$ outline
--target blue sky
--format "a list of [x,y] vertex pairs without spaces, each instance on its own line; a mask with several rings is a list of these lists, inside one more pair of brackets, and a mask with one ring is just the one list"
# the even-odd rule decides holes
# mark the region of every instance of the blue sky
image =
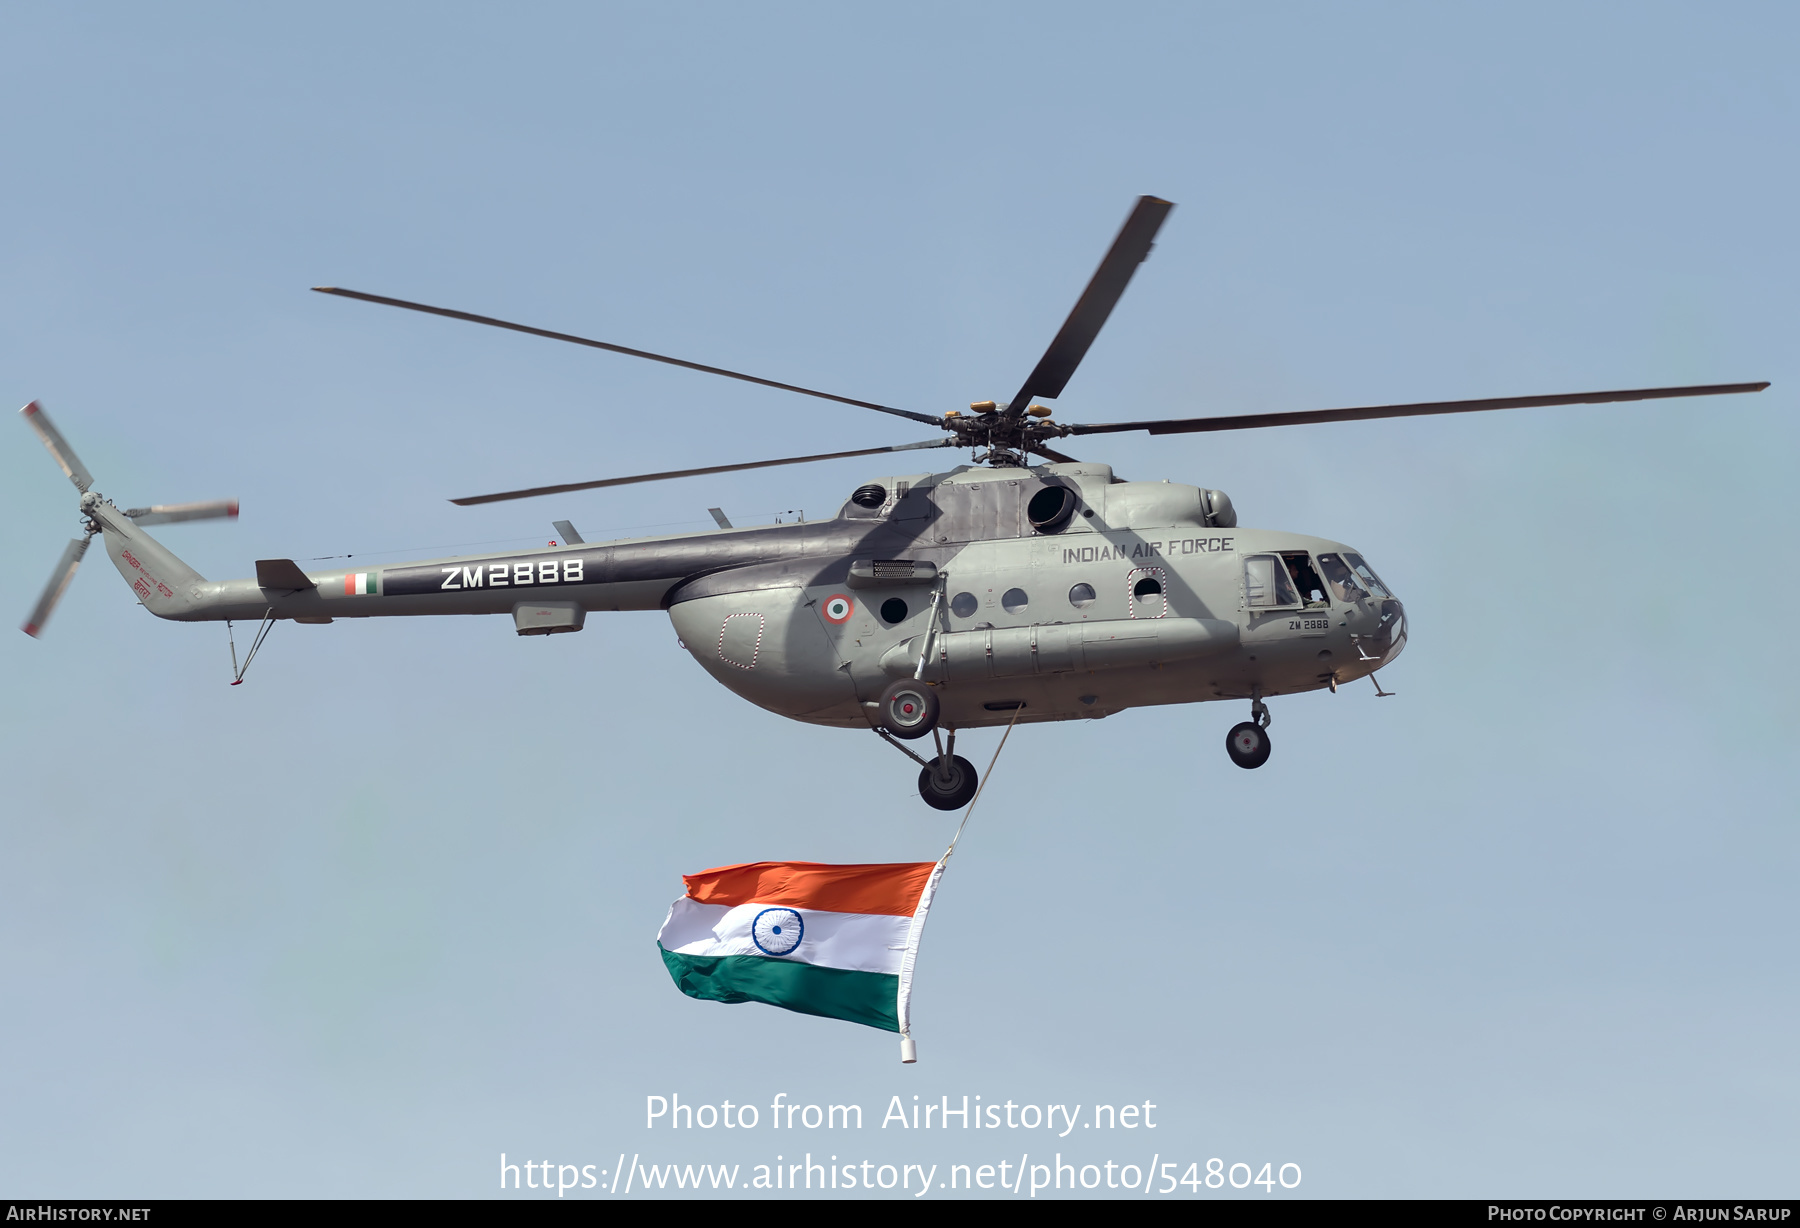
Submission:
[[[644,1097],[859,1102],[876,1115],[892,1095],[1162,1105],[1155,1139],[858,1135],[800,1144],[885,1162],[981,1163],[1026,1152],[1301,1164],[1304,1194],[1451,1196],[1791,1195],[1800,1118],[1792,749],[1800,718],[1786,675],[1794,425],[1794,13],[1781,5],[1233,6],[308,6],[303,13],[216,6],[9,6],[1,20],[0,376],[15,407],[38,397],[122,504],[240,496],[238,523],[170,527],[161,538],[209,578],[248,575],[256,557],[399,559],[544,541],[565,516],[592,538],[829,511],[883,465],[845,462],[462,510],[450,495],[921,438],[887,418],[627,359],[308,294],[329,283],[512,318],[928,412],[1012,394],[1140,193],[1178,202],[1154,252],[1058,407],[1088,421],[1697,382],[1773,380],[1760,396],[1182,437],[1110,437],[1081,451],[1128,474],[1225,488],[1246,522],[1354,543],[1405,598],[1415,634],[1387,685],[1276,702],[1270,764],[1237,771],[1220,745],[1240,705],[1199,705],[1017,732],[967,833],[928,933],[914,1014],[922,1062],[903,1070],[887,1035],[765,1009],[689,1002],[668,985],[651,940],[683,872],[739,860],[929,860],[952,823],[918,803],[907,762],[872,737],[784,722],[711,684],[658,613],[595,616],[581,635],[519,641],[502,618],[279,626],[244,686],[232,689],[223,630],[157,623],[94,554],[41,641],[1,636],[0,1192],[9,1195],[488,1195],[500,1152],[612,1168],[616,1157],[757,1165],[789,1145],[771,1135],[670,1139],[641,1127]],[[6,603],[22,618],[76,523],[73,492],[21,424],[0,451]]]

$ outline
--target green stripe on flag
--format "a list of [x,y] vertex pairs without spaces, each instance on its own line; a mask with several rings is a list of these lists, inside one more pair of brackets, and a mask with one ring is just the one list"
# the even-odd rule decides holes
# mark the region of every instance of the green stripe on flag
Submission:
[[898,976],[891,974],[839,969],[756,955],[697,956],[672,953],[659,945],[659,951],[677,987],[690,997],[727,1003],[760,1002],[793,1011],[849,1021],[898,1033],[897,1002]]

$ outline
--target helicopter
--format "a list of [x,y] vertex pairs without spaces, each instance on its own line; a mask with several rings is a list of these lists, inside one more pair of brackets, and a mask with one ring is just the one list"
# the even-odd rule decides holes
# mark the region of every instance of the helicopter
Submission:
[[[1271,756],[1269,699],[1372,679],[1402,653],[1409,633],[1404,605],[1356,548],[1320,537],[1242,527],[1226,493],[1186,484],[1123,480],[1105,463],[1078,460],[1051,445],[1071,437],[1141,431],[1161,435],[1763,391],[1767,381],[1092,424],[1058,422],[1044,401],[1059,398],[1151,247],[1173,203],[1141,196],[1058,333],[1011,401],[981,401],[934,416],[584,337],[341,287],[313,287],[320,293],[549,338],[878,412],[933,427],[940,435],[920,442],[583,481],[456,498],[464,506],[785,465],[944,448],[970,449],[971,461],[942,471],[878,475],[856,486],[832,519],[738,528],[716,507],[712,531],[588,543],[568,520],[555,522],[561,541],[529,551],[422,560],[368,569],[303,570],[293,559],[257,559],[254,578],[209,582],[144,530],[150,525],[237,516],[235,499],[122,510],[92,488],[93,478],[36,401],[20,412],[79,491],[84,537],[71,541],[23,630],[39,635],[96,535],[145,608],[164,620],[258,622],[243,662],[231,641],[236,686],[278,620],[317,625],[352,617],[510,614],[520,637],[580,632],[590,612],[665,609],[683,646],[716,681],[760,707],[807,724],[872,731],[919,764],[918,791],[928,806],[951,811],[970,803],[980,785],[975,767],[955,751],[959,730],[1107,716],[1131,708],[1218,700],[1249,701],[1250,717],[1229,729],[1226,753],[1239,768],[1257,769]],[[931,737],[929,760],[908,745]]]

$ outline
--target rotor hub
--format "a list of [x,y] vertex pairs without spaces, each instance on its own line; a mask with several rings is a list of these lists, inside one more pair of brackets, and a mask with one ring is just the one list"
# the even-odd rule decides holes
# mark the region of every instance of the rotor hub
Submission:
[[990,401],[971,403],[972,414],[950,413],[943,418],[943,427],[955,436],[956,446],[977,450],[976,463],[999,467],[1029,467],[1029,453],[1043,451],[1042,443],[1070,434],[1070,428],[1050,420],[1048,407],[1034,404],[1023,413],[1014,412],[1011,406]]

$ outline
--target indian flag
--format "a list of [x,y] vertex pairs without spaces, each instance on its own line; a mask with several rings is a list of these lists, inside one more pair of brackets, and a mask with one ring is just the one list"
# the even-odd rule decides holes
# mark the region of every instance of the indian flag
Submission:
[[903,1060],[911,1060],[909,1005],[913,972],[929,905],[943,873],[943,863],[836,865],[801,862],[766,862],[723,867],[683,876],[686,894],[674,903],[657,939],[662,957],[677,987],[693,998],[729,1003],[760,1002],[794,1011],[859,1023],[903,1034]]
[[376,575],[372,573],[351,573],[346,575],[344,591],[346,595],[375,595],[377,591],[376,582]]

